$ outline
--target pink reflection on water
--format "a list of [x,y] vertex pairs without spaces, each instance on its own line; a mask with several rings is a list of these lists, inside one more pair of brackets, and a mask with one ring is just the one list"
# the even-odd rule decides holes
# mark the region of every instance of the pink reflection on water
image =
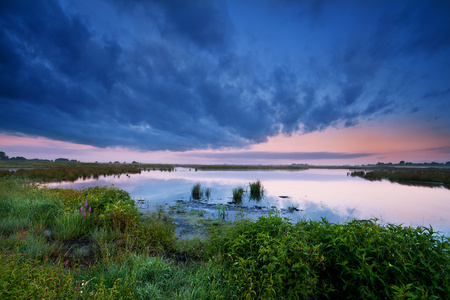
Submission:
[[[253,206],[257,204],[269,207],[273,205],[282,211],[283,215],[297,221],[303,218],[317,220],[325,217],[331,222],[343,222],[355,219],[363,219],[378,218],[380,223],[402,224],[406,226],[427,226],[432,225],[434,229],[442,231],[446,234],[450,234],[450,218],[447,213],[450,209],[450,190],[440,187],[432,188],[428,187],[406,186],[386,181],[378,181],[372,182],[357,178],[347,177],[348,170],[311,169],[304,171],[196,171],[181,168],[174,172],[166,172],[154,171],[127,176],[102,178],[98,181],[89,180],[84,183],[89,186],[96,184],[101,185],[112,184],[129,192],[132,197],[140,197],[155,203],[174,201],[180,199],[189,199],[191,188],[195,183],[200,182],[202,186],[211,188],[212,194],[211,203],[219,203],[226,204],[232,195],[232,189],[241,186],[245,187],[250,182],[260,179],[265,188],[266,198],[259,203],[244,201],[244,205]],[[284,210],[293,205],[302,210],[301,212],[288,213]],[[84,182],[80,181],[69,186],[80,187]],[[288,196],[282,199],[278,196]]]

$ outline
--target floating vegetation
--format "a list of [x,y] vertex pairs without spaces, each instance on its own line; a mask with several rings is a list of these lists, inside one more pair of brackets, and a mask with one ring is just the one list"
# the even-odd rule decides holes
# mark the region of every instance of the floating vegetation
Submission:
[[291,212],[300,211],[300,209],[296,206],[292,205],[287,208],[288,212],[293,213]]

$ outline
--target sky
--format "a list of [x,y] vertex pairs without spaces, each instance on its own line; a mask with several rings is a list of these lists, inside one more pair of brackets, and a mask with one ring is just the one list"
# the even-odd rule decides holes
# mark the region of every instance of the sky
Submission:
[[107,161],[159,163],[250,164],[284,164],[303,163],[325,165],[410,161],[417,162],[450,162],[450,1],[406,0],[402,1],[260,0],[187,1],[183,0],[43,0],[24,1],[6,0],[0,2],[0,150],[12,157],[55,159],[61,157],[83,161]]

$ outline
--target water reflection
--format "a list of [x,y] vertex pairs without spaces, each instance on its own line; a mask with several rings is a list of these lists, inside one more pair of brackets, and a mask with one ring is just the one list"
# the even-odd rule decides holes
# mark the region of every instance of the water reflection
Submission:
[[[71,183],[51,184],[55,186],[63,186],[76,188],[97,185],[114,185],[129,192],[134,199],[144,199],[144,207],[154,209],[157,204],[174,205],[178,199],[190,203],[191,190],[194,184],[200,183],[203,188],[210,187],[212,196],[201,208],[211,212],[217,210],[217,204],[225,205],[232,201],[232,189],[240,186],[247,188],[249,183],[260,179],[265,188],[265,198],[259,202],[251,201],[246,196],[242,203],[251,218],[269,212],[272,206],[276,207],[283,215],[295,221],[306,219],[319,220],[326,217],[330,222],[340,223],[354,219],[363,219],[378,218],[380,223],[391,223],[412,226],[431,226],[449,236],[450,230],[450,218],[447,213],[450,208],[450,190],[440,187],[432,188],[402,185],[383,180],[370,182],[360,178],[347,176],[348,170],[313,169],[298,171],[197,171],[179,168],[174,172],[152,171],[120,176],[101,177],[97,180],[81,180]],[[238,211],[238,207],[229,204],[231,217]],[[288,207],[296,207],[299,211],[289,212]],[[264,207],[264,209],[255,208],[255,206]],[[203,204],[195,203],[196,207]]]

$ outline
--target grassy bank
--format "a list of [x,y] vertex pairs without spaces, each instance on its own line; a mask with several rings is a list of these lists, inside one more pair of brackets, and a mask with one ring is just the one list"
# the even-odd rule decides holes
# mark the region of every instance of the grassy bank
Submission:
[[58,181],[75,181],[78,179],[87,179],[92,178],[97,179],[101,176],[106,176],[126,174],[139,174],[143,171],[150,170],[173,171],[174,165],[148,164],[143,165],[135,164],[98,164],[90,163],[68,162],[33,162],[27,161],[23,162],[7,161],[0,161],[0,177],[13,176],[39,181],[47,182]]
[[35,184],[10,176],[0,179],[0,299],[44,298],[49,299],[83,298],[102,299],[308,299],[338,298],[445,299],[450,295],[450,240],[433,232],[431,228],[411,228],[392,225],[380,226],[372,222],[352,222],[344,224],[331,224],[324,220],[320,222],[307,221],[292,224],[277,214],[260,218],[256,221],[243,220],[228,226],[213,225],[206,239],[176,240],[174,222],[168,213],[161,209],[143,218],[138,212],[128,193],[114,187],[93,187],[79,190],[48,188],[40,188]]
[[450,168],[427,168],[423,169],[419,168],[382,168],[368,171],[354,171],[349,174],[352,176],[357,176],[369,180],[379,180],[386,179],[392,182],[396,182],[406,184],[440,184],[444,185],[448,188],[450,188]]

